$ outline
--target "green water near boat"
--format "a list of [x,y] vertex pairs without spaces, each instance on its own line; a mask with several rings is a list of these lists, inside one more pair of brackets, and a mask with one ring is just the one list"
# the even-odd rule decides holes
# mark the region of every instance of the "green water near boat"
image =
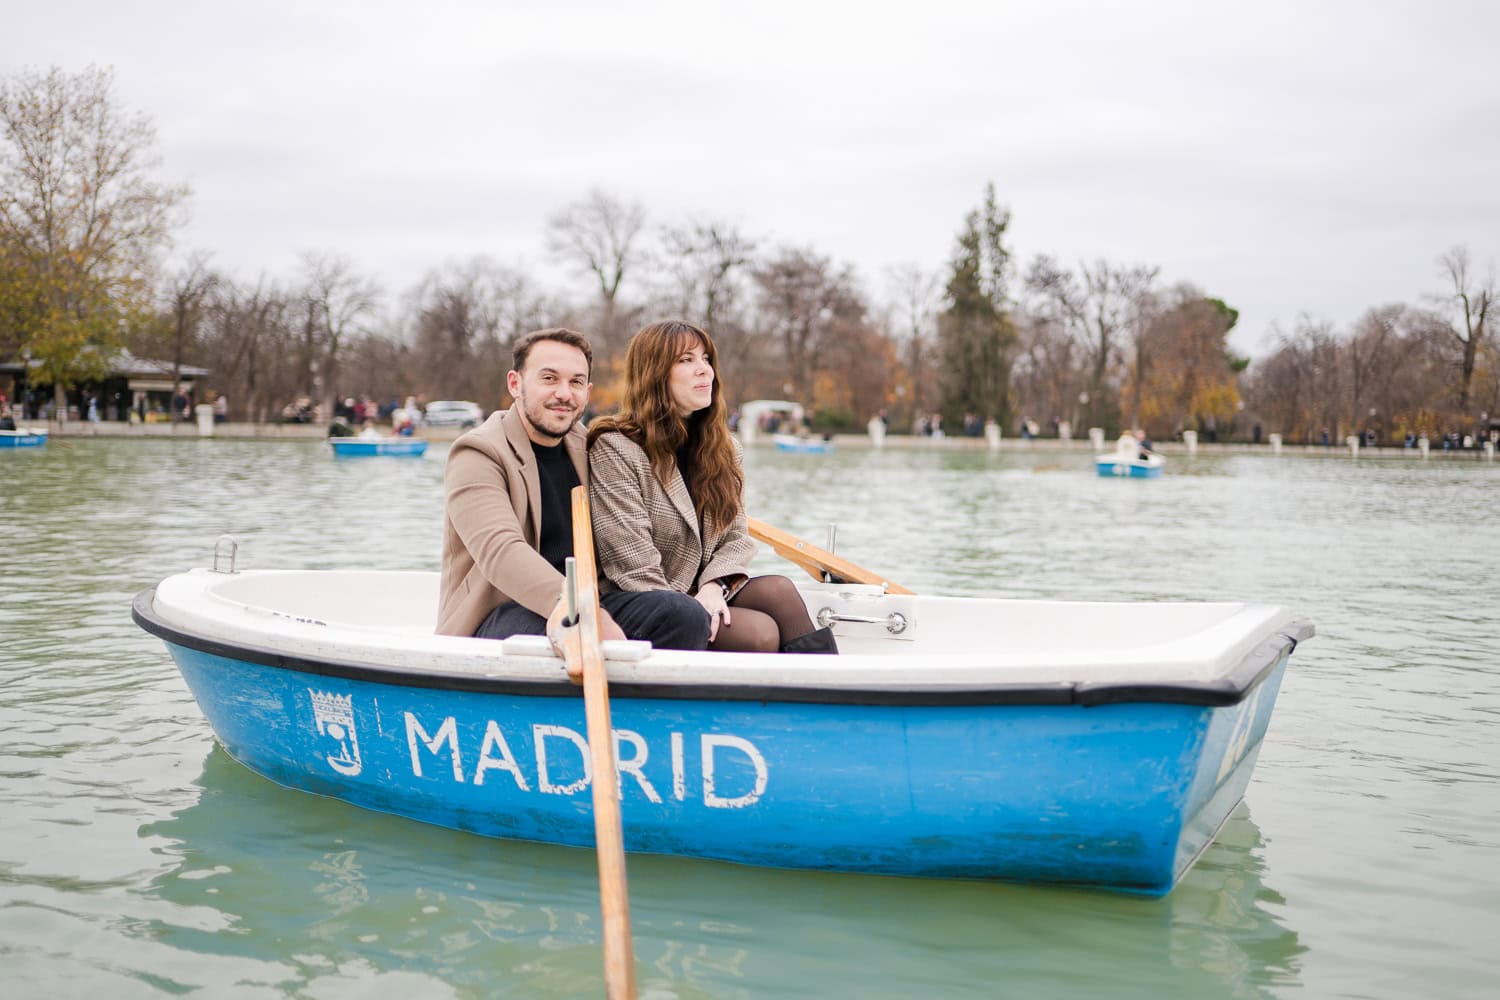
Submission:
[[[1500,462],[1354,461],[1347,456],[1175,455],[1159,481],[1100,480],[1084,452],[844,449],[829,455],[781,454],[765,446],[748,451],[749,505],[757,516],[819,542],[837,521],[839,552],[919,591],[1084,600],[1255,600],[1291,605],[1319,627],[1295,655],[1245,803],[1182,884],[1163,900],[1034,887],[770,871],[670,858],[631,856],[630,888],[641,997],[1479,997],[1493,992],[1493,942],[1500,933],[1500,628],[1494,603],[1500,554]],[[163,647],[129,621],[130,597],[162,576],[209,563],[219,534],[235,535],[242,567],[436,569],[441,530],[442,443],[421,459],[336,461],[319,441],[75,440],[0,455],[0,938],[7,997],[248,996],[578,997],[602,995],[595,863],[591,852],[474,838],[283,789],[248,772],[219,749]],[[767,552],[759,570],[791,571]]]

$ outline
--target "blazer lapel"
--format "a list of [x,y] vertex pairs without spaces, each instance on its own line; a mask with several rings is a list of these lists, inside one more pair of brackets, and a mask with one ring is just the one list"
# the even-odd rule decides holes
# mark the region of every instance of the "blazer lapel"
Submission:
[[688,525],[694,536],[702,543],[699,521],[691,496],[679,469],[674,465],[667,488],[667,494],[679,514]]
[[540,538],[540,509],[541,505],[539,477],[534,452],[524,427],[514,405],[506,412],[502,422],[506,432],[507,441],[515,457],[527,489],[528,505],[528,522],[531,534],[530,539],[534,545]]

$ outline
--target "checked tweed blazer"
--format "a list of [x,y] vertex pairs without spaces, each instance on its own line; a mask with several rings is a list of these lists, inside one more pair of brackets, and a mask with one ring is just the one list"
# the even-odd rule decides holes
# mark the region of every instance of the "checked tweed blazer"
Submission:
[[[644,450],[619,432],[606,432],[589,446],[590,500],[597,556],[603,576],[614,589],[637,591],[669,589],[692,595],[708,581],[722,580],[733,588],[746,580],[756,543],[749,537],[742,499],[732,524],[701,523],[681,473],[674,467],[666,485],[656,477]],[[740,446],[735,442],[737,461],[742,461]]]

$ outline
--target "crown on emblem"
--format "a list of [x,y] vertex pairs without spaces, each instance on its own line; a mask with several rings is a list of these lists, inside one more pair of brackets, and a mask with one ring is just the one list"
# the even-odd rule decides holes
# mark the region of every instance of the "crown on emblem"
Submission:
[[346,718],[352,719],[352,695],[343,695],[309,690],[315,716]]

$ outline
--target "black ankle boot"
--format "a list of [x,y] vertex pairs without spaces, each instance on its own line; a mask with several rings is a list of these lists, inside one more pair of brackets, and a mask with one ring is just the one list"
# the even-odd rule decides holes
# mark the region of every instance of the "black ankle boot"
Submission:
[[783,644],[780,651],[784,653],[836,654],[839,652],[831,627],[823,627],[795,638]]

